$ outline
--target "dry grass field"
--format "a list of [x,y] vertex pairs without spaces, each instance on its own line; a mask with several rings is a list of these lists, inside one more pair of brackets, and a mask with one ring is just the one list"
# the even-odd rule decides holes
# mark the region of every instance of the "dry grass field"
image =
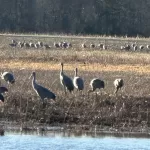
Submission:
[[[149,44],[149,39],[132,38],[94,37],[59,36],[54,36],[6,35],[0,35],[0,72],[9,71],[15,75],[16,81],[15,85],[7,85],[7,83],[1,80],[1,84],[8,87],[9,91],[5,96],[5,101],[4,105],[0,106],[0,111],[1,121],[16,121],[21,124],[26,122],[31,125],[38,122],[57,125],[58,124],[71,124],[86,125],[93,126],[91,125],[107,126],[110,128],[117,128],[122,131],[125,131],[135,127],[135,131],[145,132],[149,130],[150,122],[150,54],[148,50],[139,51],[124,51],[120,50],[120,46],[128,43],[137,42],[138,45],[142,44],[144,45]],[[82,94],[77,92],[76,90],[71,94],[65,95],[59,79],[60,66],[60,62],[64,62],[64,70],[66,74],[73,78],[75,67],[78,67],[80,76],[85,80],[85,88]],[[37,82],[55,93],[57,97],[55,103],[49,101],[45,109],[43,109],[39,98],[33,90],[29,77],[33,71],[36,71],[37,75]],[[17,41],[35,42],[41,41],[52,46],[48,51],[41,48],[37,49],[30,49],[14,47],[10,47],[9,44],[13,38]],[[99,78],[105,81],[105,88],[101,93],[98,91],[89,95],[86,93],[90,89],[89,84],[92,78]],[[109,46],[107,50],[100,50],[96,48],[92,49],[88,48],[84,49],[81,48],[81,43],[85,42],[88,44],[92,43],[96,44],[100,43],[104,43]],[[117,78],[122,78],[125,84],[122,90],[116,96],[113,94],[114,90],[113,81]],[[72,48],[66,49],[57,49],[53,47],[53,42],[67,41],[72,43]]]

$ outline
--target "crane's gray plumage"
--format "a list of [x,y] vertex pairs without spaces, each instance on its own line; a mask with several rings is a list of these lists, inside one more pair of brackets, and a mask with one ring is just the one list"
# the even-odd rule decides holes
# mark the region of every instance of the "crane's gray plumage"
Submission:
[[74,87],[78,89],[80,91],[84,89],[84,83],[82,78],[78,76],[77,77],[78,69],[76,67],[75,71],[75,75],[73,81]]
[[55,94],[46,88],[36,83],[36,73],[34,72],[30,75],[33,77],[32,82],[32,86],[35,91],[39,97],[40,97],[43,102],[44,100],[45,99],[51,99],[55,100],[56,97]]
[[4,72],[2,73],[1,74],[1,78],[7,82],[12,84],[15,83],[15,79],[12,73],[8,72]]
[[0,88],[0,94],[2,94],[8,92],[8,89],[6,87],[2,86]]
[[115,79],[114,84],[115,88],[115,92],[114,93],[116,94],[120,88],[121,89],[123,87],[124,83],[123,79],[118,78],[120,79]]
[[63,63],[61,63],[61,67],[60,76],[60,80],[61,84],[65,87],[64,88],[66,94],[66,89],[70,92],[72,92],[74,89],[74,87],[72,79],[68,77],[68,76],[64,74],[63,69]]
[[92,89],[92,90],[87,91],[89,92],[93,92],[97,89],[100,89],[105,87],[104,81],[101,80],[97,78],[95,78],[91,80],[90,85]]

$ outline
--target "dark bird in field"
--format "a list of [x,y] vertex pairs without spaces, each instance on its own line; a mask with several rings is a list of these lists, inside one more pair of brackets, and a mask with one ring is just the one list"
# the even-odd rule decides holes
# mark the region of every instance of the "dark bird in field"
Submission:
[[60,47],[59,44],[54,42],[54,46],[55,48],[59,48]]
[[120,79],[115,79],[114,83],[115,89],[114,93],[117,94],[118,90],[122,88],[124,84],[123,79],[118,78]]
[[44,44],[43,47],[45,50],[48,49],[50,49],[52,47],[47,44]]
[[62,46],[63,48],[67,48],[68,44],[67,42],[63,42]]
[[95,46],[92,42],[90,45],[90,48],[95,48]]
[[77,75],[78,73],[78,69],[76,67],[75,71],[75,75],[73,81],[74,87],[78,90],[80,91],[84,89],[84,83],[82,78]]
[[4,103],[4,98],[2,94],[0,94],[0,103]]
[[87,91],[89,92],[93,92],[97,89],[99,89],[103,88],[103,90],[105,86],[104,81],[101,80],[97,78],[95,78],[91,80],[90,85],[91,86],[91,90]]
[[17,43],[10,43],[9,46],[14,47],[18,46],[17,45]]
[[30,48],[34,48],[34,43],[30,42],[29,44]]
[[66,95],[66,90],[69,90],[67,91],[72,92],[74,89],[74,87],[72,79],[68,77],[68,76],[64,74],[63,69],[63,63],[61,63],[61,67],[60,76],[60,81],[64,88],[65,93]]
[[11,84],[15,83],[15,79],[13,74],[9,72],[5,72],[1,73],[1,78],[7,82],[7,83]]
[[143,44],[142,46],[141,44],[139,47],[140,50],[143,50],[144,48]]
[[34,90],[41,99],[43,103],[45,99],[50,99],[55,100],[56,96],[55,94],[48,89],[36,83],[36,74],[37,73],[33,72],[30,77],[30,78],[33,77],[32,80],[32,86]]
[[25,42],[24,45],[25,48],[30,48],[30,47],[29,43]]
[[0,88],[0,94],[7,93],[8,91],[8,89],[6,87],[2,86]]

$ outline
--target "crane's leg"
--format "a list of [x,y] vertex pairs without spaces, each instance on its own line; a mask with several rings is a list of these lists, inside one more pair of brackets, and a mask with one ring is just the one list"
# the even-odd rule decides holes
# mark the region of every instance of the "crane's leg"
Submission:
[[67,94],[65,85],[64,88],[65,96]]
[[114,93],[116,96],[119,88],[117,87],[114,92]]

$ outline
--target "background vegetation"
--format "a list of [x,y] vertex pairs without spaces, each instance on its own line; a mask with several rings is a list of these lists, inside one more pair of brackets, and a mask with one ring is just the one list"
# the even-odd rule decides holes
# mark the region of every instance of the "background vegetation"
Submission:
[[10,0],[0,0],[0,31],[7,32],[25,32],[60,33],[83,34],[121,35],[135,36],[137,35],[146,36],[150,36],[150,12],[149,14],[150,6],[150,0]]

